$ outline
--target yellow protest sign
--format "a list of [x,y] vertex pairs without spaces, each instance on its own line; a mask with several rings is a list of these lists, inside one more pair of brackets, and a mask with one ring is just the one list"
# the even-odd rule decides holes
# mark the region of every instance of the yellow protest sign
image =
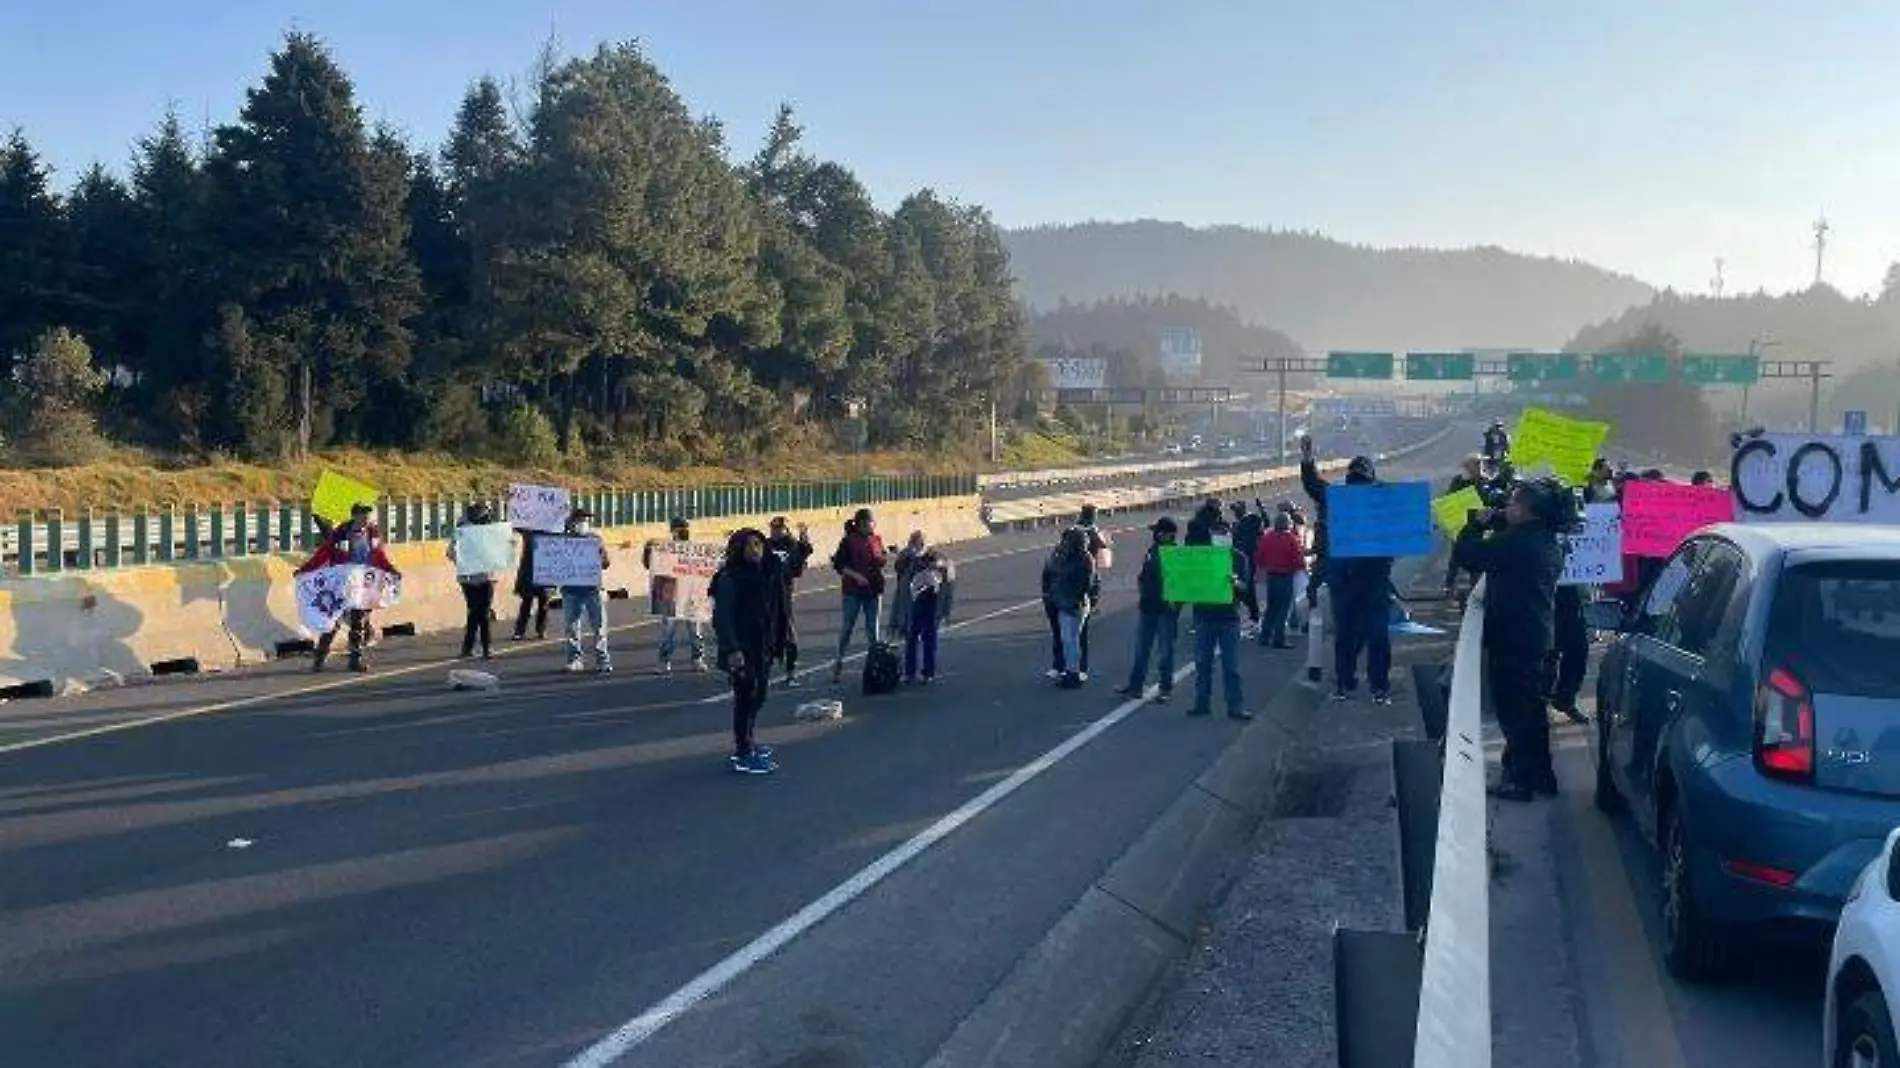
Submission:
[[373,505],[380,496],[380,491],[374,487],[326,469],[321,474],[311,497],[310,508],[312,514],[334,524],[349,520],[353,506],[359,503]]
[[1456,538],[1466,525],[1469,512],[1486,506],[1476,488],[1468,486],[1453,493],[1434,499],[1431,506],[1434,519],[1438,526],[1449,536]]
[[1538,465],[1547,465],[1555,476],[1574,486],[1584,482],[1610,430],[1610,424],[1570,418],[1536,407],[1524,409],[1511,445],[1511,460],[1520,473],[1528,473]]

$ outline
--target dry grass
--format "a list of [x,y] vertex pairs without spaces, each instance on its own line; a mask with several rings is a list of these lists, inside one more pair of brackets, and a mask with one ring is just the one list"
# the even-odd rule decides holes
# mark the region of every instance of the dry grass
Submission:
[[769,481],[815,480],[881,474],[966,472],[983,466],[975,455],[959,453],[806,454],[763,457],[743,470],[720,467],[695,467],[675,470],[613,462],[591,462],[550,469],[524,468],[438,455],[339,451],[276,467],[231,461],[192,465],[172,463],[130,450],[119,450],[109,459],[72,467],[0,471],[0,518],[10,519],[20,510],[64,509],[68,512],[184,503],[289,502],[306,500],[320,473],[327,467],[376,486],[388,495],[499,494],[510,482],[535,481],[578,488],[618,487],[636,489]]

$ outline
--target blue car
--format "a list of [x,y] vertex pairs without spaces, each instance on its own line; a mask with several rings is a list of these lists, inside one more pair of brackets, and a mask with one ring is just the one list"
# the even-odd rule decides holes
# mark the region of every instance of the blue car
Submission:
[[1600,665],[1596,805],[1607,812],[1627,811],[1660,853],[1664,957],[1671,972],[1686,979],[1716,979],[1738,943],[1763,936],[1826,940],[1852,884],[1900,820],[1900,529],[1822,524],[1721,524],[1698,531],[1665,562],[1627,613],[1614,601],[1590,605],[1590,625],[1620,634]]

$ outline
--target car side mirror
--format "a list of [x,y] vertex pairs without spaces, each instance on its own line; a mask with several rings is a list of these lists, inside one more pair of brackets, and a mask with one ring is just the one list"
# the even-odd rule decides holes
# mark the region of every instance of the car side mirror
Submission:
[[1604,632],[1620,633],[1628,630],[1623,604],[1615,599],[1604,599],[1594,601],[1584,606],[1584,618],[1586,625],[1592,629]]

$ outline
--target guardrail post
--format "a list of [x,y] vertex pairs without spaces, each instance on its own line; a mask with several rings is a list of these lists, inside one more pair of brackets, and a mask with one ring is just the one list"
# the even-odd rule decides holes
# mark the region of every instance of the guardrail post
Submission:
[[144,566],[151,563],[154,557],[152,542],[152,524],[150,512],[146,505],[135,506],[133,520],[133,545],[132,552],[134,566]]
[[288,552],[297,546],[293,507],[280,501],[276,505],[276,520],[277,530],[276,547],[279,551]]
[[46,532],[46,552],[45,571],[49,574],[56,574],[65,570],[64,560],[62,512],[58,509],[49,509],[44,514],[44,528]]
[[410,524],[411,540],[418,541],[428,540],[428,534],[424,522],[424,500],[416,497],[406,497],[405,501],[410,515]]
[[77,519],[77,541],[78,549],[75,559],[75,567],[80,570],[91,570],[94,566],[94,524],[92,511],[88,508],[81,511]]
[[198,504],[192,503],[186,505],[184,515],[184,533],[183,560],[194,561],[200,558],[201,549],[200,542],[200,516]]
[[312,551],[315,547],[318,535],[318,529],[313,515],[307,506],[298,507],[297,513],[299,520],[299,548],[306,553]]
[[209,550],[208,556],[212,559],[222,558],[225,554],[225,509],[223,504],[215,503],[209,506],[209,523],[210,533],[208,546]]
[[155,559],[159,563],[170,563],[176,559],[176,531],[177,517],[175,504],[166,504],[159,513]]
[[107,569],[116,569],[122,567],[124,559],[122,526],[123,516],[116,508],[107,512],[104,536],[104,553],[103,566]]
[[33,576],[36,572],[34,535],[35,527],[34,514],[29,510],[21,510],[16,513],[16,524],[18,552],[17,563],[17,573],[22,576]]
[[253,515],[256,533],[255,538],[255,551],[257,555],[269,555],[272,551],[271,513],[268,505],[259,502],[255,508]]
[[232,505],[232,543],[230,555],[237,557],[246,557],[250,555],[250,507],[248,501],[238,501]]

